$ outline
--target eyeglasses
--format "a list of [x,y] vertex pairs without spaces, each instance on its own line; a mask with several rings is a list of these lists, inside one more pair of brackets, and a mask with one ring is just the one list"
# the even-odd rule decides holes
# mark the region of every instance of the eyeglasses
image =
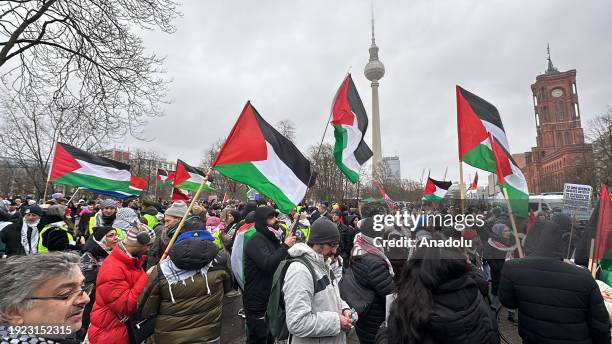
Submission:
[[45,297],[34,297],[26,298],[26,300],[50,300],[67,301],[73,299],[76,295],[76,298],[81,298],[85,293],[89,296],[93,289],[94,284],[88,284],[82,285],[79,289],[65,293],[61,295]]

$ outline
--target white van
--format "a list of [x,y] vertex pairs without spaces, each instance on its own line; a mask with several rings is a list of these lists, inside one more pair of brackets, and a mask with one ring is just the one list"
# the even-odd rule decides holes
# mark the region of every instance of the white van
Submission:
[[534,212],[543,211],[551,212],[554,208],[558,208],[563,209],[563,193],[545,193],[537,195],[530,195],[528,209]]

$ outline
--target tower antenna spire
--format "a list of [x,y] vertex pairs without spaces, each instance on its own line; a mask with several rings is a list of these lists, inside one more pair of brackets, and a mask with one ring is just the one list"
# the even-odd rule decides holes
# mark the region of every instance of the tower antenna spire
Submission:
[[374,15],[374,11],[373,0],[371,2],[371,23],[372,39],[371,37],[372,42],[372,46],[375,46],[375,34]]
[[555,68],[552,62],[550,51],[550,45],[551,44],[547,43],[547,53],[548,69],[547,67],[546,73],[553,73],[558,72],[557,68]]

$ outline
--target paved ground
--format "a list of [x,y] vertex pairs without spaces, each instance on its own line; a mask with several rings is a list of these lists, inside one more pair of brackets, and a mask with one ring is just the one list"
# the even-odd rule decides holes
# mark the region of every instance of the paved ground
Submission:
[[[236,314],[242,306],[242,300],[240,296],[232,298],[225,299],[223,313],[222,328],[221,343],[226,344],[245,344],[245,339],[244,320]],[[502,339],[501,343],[520,344],[521,342],[519,335],[518,337],[517,327],[507,320],[507,311],[503,308],[499,314],[499,325],[501,333],[507,339],[507,343]],[[348,343],[355,344],[359,343],[353,330],[349,336],[349,340]]]

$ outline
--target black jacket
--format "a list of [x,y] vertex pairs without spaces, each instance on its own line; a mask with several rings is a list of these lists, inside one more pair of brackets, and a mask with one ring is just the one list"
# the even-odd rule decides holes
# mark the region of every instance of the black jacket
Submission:
[[[432,292],[434,303],[431,313],[427,331],[431,337],[433,343],[440,344],[496,344],[500,343],[499,333],[496,319],[494,314],[484,300],[479,286],[481,282],[476,274],[470,272],[443,284],[436,290]],[[376,339],[377,344],[400,344],[396,337],[396,329],[391,325],[388,329],[381,329]]]
[[575,343],[579,344],[596,343],[609,344],[611,340],[609,319],[600,290],[588,270],[563,262],[558,248],[561,241],[561,234],[554,225],[537,222],[527,238],[525,245],[528,257],[523,260],[507,261],[503,269],[498,293],[501,303],[508,308],[519,308],[519,334],[525,344]]
[[[5,245],[5,253],[7,256],[18,255],[25,255],[25,251],[21,243],[21,231],[23,223],[23,219],[18,219],[18,220],[7,226],[0,232],[0,239]],[[28,227],[27,237],[29,241],[31,237],[32,228]]]
[[393,279],[388,269],[386,262],[380,257],[370,254],[366,254],[361,256],[355,256],[351,257],[351,265],[355,278],[359,284],[375,292],[375,296],[373,301],[364,315],[360,317],[356,324],[356,330],[360,343],[374,343],[375,336],[378,329],[385,319],[386,313],[386,295],[393,293]]
[[259,207],[255,212],[255,224],[256,232],[248,241],[245,248],[244,268],[245,280],[245,287],[243,300],[245,310],[254,313],[263,313],[266,309],[271,290],[273,275],[281,261],[287,257],[288,246],[280,243],[279,239],[267,228],[266,220],[269,215],[276,211],[270,207]]

